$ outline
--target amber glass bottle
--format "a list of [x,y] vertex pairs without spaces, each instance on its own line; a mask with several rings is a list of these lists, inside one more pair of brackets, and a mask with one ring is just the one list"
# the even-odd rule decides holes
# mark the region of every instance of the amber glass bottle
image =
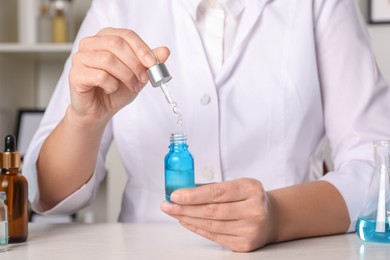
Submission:
[[0,166],[1,170],[0,179],[0,191],[6,191],[6,202],[8,209],[8,221],[9,243],[17,243],[26,241],[28,234],[28,184],[26,178],[20,174],[20,153],[16,151],[16,141],[14,136],[8,135],[5,139],[5,148],[3,153],[0,153]]

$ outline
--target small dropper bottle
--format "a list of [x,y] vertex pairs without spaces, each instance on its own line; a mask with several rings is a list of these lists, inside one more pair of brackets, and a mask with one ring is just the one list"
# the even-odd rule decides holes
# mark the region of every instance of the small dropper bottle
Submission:
[[164,161],[165,171],[165,188],[166,200],[170,202],[170,197],[173,192],[178,189],[185,188],[195,188],[194,169],[194,159],[192,155],[188,149],[187,140],[187,136],[183,133],[173,133],[170,138],[169,152],[165,157]]
[[0,166],[1,170],[0,179],[0,191],[5,191],[7,199],[6,203],[8,208],[8,225],[9,243],[17,243],[26,241],[28,234],[28,184],[26,179],[20,172],[21,159],[20,154],[16,149],[16,138],[12,135],[7,135],[5,138],[4,152],[0,152]]
[[167,101],[171,107],[174,115],[176,119],[177,126],[181,127],[182,125],[182,115],[180,110],[177,104],[173,99],[167,87],[167,82],[169,82],[172,78],[167,69],[164,63],[160,63],[158,57],[154,54],[156,58],[156,65],[150,67],[147,71],[150,81],[153,87],[160,87]]

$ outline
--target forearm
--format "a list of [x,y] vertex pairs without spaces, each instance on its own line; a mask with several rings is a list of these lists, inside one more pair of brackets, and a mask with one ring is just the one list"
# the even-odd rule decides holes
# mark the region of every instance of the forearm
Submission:
[[273,221],[275,229],[275,242],[279,242],[301,238],[342,233],[347,231],[350,224],[350,220],[347,207],[343,198],[337,189],[331,184],[325,181],[317,181],[315,182],[307,183],[275,190],[268,192],[270,202]]
[[100,143],[104,130],[104,126],[88,125],[83,125],[77,124],[69,117],[69,109],[64,118],[48,137],[43,145],[37,161],[37,171],[38,183],[40,194],[40,203],[43,210],[48,210],[78,189],[90,179],[93,173],[96,163]]

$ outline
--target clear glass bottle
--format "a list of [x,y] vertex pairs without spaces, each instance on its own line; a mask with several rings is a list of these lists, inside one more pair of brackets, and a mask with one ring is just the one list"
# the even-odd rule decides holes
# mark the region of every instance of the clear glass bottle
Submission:
[[170,202],[170,197],[173,192],[178,189],[183,188],[191,188],[195,187],[194,170],[194,160],[191,154],[188,149],[187,141],[187,137],[182,133],[175,133],[171,135],[170,140],[169,152],[165,157],[165,186],[166,200]]
[[50,0],[50,7],[51,29],[51,41],[54,43],[61,43],[72,42],[74,38],[75,25],[74,18],[72,10],[72,0]]
[[390,229],[389,225],[390,219],[390,173],[389,169],[390,165],[390,141],[379,140],[374,142],[374,146],[375,166],[366,199],[364,208],[357,222],[356,229],[357,234],[361,239],[365,241],[386,243],[390,243]]
[[28,234],[28,184],[26,178],[20,174],[20,153],[16,149],[16,138],[12,135],[7,135],[5,139],[5,146],[4,152],[0,153],[0,166],[1,170],[0,179],[0,191],[6,191],[8,212],[8,225],[9,243],[17,243],[26,241]]
[[8,250],[8,220],[7,207],[5,203],[6,195],[6,193],[2,191],[0,191],[0,253]]

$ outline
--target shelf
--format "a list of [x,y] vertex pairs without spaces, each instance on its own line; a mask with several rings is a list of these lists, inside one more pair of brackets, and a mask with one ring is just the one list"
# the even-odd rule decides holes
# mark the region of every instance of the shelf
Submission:
[[31,59],[35,59],[38,61],[63,61],[67,58],[71,51],[72,47],[72,43],[60,44],[53,44],[47,43],[43,44],[31,44],[9,43],[0,43],[0,55],[5,55],[13,57],[17,57],[22,60]]
[[59,44],[54,44],[46,43],[30,45],[15,43],[0,43],[0,53],[54,53],[70,53],[70,52],[72,48],[72,44],[71,43]]

